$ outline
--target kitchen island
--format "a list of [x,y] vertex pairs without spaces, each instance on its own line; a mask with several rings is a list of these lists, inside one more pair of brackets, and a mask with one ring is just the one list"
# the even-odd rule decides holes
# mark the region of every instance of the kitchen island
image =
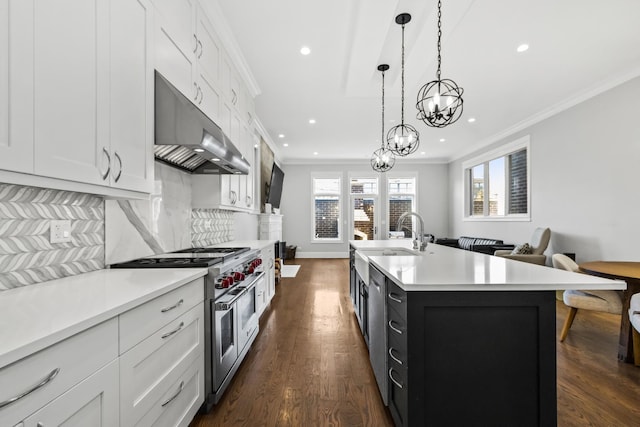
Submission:
[[[387,402],[396,425],[540,425],[549,426],[556,425],[556,370],[555,291],[559,289],[626,289],[623,281],[613,281],[438,245],[429,245],[423,253],[368,256],[369,268],[368,294],[382,293],[383,298],[377,300],[382,307],[376,307],[374,298],[367,298],[369,324],[385,325],[382,331],[377,327],[369,327],[370,355],[383,398]],[[389,240],[385,241],[350,241],[352,258],[358,249],[410,247],[410,241]],[[379,346],[374,349],[373,342],[383,343],[384,355],[380,363]],[[383,322],[374,322],[375,315],[383,317]],[[356,281],[362,281],[356,272]]]

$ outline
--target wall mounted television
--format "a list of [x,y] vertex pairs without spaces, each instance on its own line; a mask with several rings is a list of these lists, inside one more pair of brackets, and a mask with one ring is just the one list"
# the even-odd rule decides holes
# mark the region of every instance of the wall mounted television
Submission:
[[271,177],[267,199],[267,203],[270,203],[273,208],[280,209],[280,204],[283,186],[284,172],[274,163],[272,168]]

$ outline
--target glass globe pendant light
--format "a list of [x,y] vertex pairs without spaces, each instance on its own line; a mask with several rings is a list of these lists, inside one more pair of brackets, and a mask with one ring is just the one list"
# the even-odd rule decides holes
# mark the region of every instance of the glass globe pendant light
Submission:
[[389,65],[385,64],[380,64],[377,69],[382,73],[382,123],[381,144],[381,148],[375,150],[371,158],[371,166],[374,171],[381,172],[385,172],[391,169],[395,163],[395,157],[393,153],[385,147],[384,140],[384,79],[385,71],[389,70]]
[[438,59],[438,63],[436,80],[430,82],[424,85],[418,92],[416,106],[418,110],[417,118],[422,121],[428,126],[438,128],[443,128],[457,121],[462,114],[463,108],[463,98],[462,100],[463,89],[456,84],[453,80],[447,79],[441,79],[441,0],[438,0],[438,39],[437,43]]
[[403,157],[413,153],[418,149],[419,143],[419,134],[413,126],[404,123],[404,36],[405,24],[411,21],[411,15],[407,13],[402,13],[395,18],[395,22],[402,26],[402,47],[401,90],[401,124],[395,126],[390,129],[387,135],[387,148],[397,155]]

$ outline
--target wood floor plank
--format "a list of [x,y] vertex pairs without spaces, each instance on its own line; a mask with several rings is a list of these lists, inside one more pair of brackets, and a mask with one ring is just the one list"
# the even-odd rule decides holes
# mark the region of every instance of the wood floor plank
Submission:
[[[369,362],[368,352],[359,330],[348,293],[348,259],[299,259],[294,262],[301,266],[296,278],[283,278],[277,286],[277,292],[270,306],[260,320],[260,333],[221,401],[207,414],[197,415],[190,427],[240,426],[393,426],[392,420],[380,397]],[[565,341],[557,344],[558,400],[558,426],[640,426],[640,367],[617,362],[617,345],[620,316],[580,310]],[[557,302],[557,338],[568,311],[562,302]]]

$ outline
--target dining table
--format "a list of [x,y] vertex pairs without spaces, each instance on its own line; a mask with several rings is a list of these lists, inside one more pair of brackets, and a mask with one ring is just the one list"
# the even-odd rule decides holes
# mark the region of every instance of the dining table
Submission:
[[640,262],[626,261],[591,261],[579,264],[580,270],[584,273],[610,279],[624,280],[627,284],[627,289],[623,291],[621,320],[618,351],[618,360],[628,363],[634,363],[632,336],[632,328],[628,314],[631,296],[636,293],[640,293]]

